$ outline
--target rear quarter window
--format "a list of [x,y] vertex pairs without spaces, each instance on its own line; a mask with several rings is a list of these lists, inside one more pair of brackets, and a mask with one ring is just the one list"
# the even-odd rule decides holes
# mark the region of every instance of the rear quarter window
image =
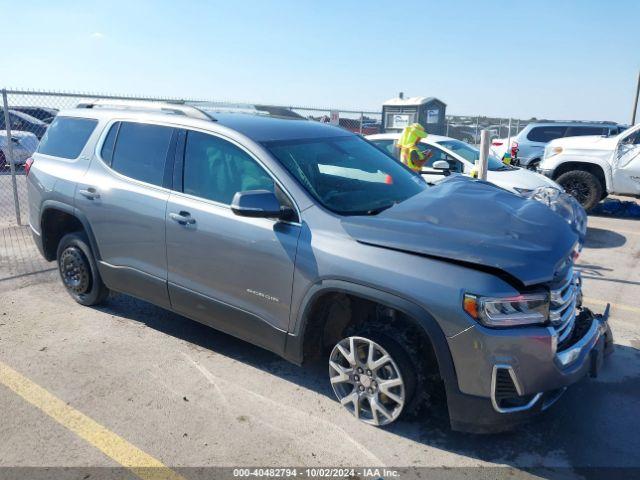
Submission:
[[67,159],[74,159],[78,157],[82,151],[95,128],[98,122],[94,119],[71,117],[56,117],[45,133],[38,147],[38,153],[54,156]]

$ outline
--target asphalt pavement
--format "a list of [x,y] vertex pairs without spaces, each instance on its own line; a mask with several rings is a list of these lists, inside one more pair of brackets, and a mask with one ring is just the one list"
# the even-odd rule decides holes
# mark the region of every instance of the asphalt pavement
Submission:
[[[19,467],[53,467],[48,473],[82,479],[95,467],[141,466],[158,467],[162,478],[189,478],[187,467],[349,466],[438,467],[428,472],[437,476],[477,478],[479,471],[460,467],[501,467],[505,476],[530,476],[525,469],[534,468],[535,476],[546,478],[601,478],[604,467],[640,467],[640,326],[640,221],[591,216],[586,246],[578,262],[584,281],[585,304],[600,312],[609,301],[616,348],[597,379],[587,378],[570,388],[554,407],[536,421],[510,433],[486,436],[450,432],[440,408],[417,419],[402,420],[386,428],[369,427],[352,418],[333,398],[324,361],[299,368],[266,351],[172,313],[124,295],[113,295],[102,308],[86,308],[75,303],[64,291],[52,264],[43,263],[32,274],[17,276],[0,264],[0,476]],[[123,470],[116,477],[136,475],[146,478],[143,473]]]

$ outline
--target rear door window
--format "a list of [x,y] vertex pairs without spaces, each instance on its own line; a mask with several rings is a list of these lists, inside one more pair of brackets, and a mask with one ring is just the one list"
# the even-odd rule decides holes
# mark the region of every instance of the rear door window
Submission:
[[606,135],[609,129],[608,127],[588,126],[575,126],[571,127],[568,127],[566,132],[564,136],[568,137],[573,136],[578,136],[601,135]]
[[114,170],[128,177],[162,187],[167,157],[173,133],[173,128],[164,126],[127,122],[121,122],[115,143],[111,165]]
[[558,138],[564,137],[567,127],[561,126],[540,126],[538,127],[533,127],[527,136],[527,139],[534,142],[539,142],[546,143]]
[[54,156],[67,159],[74,159],[78,157],[82,151],[95,128],[98,122],[94,119],[70,117],[63,117],[57,116],[47,130],[39,144],[38,153]]

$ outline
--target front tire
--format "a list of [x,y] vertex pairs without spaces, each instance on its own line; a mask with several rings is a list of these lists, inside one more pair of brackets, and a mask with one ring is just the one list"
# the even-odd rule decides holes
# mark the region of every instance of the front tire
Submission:
[[75,232],[63,236],[58,245],[57,254],[58,269],[63,283],[67,291],[75,301],[85,306],[97,305],[107,298],[109,291],[102,281],[86,235],[80,232]]
[[583,207],[587,212],[597,205],[602,198],[603,194],[603,187],[597,177],[590,172],[582,170],[575,170],[564,173],[557,178],[557,183],[564,188],[566,192],[573,196]]
[[540,163],[540,159],[533,159],[526,167],[527,169],[533,171],[537,171],[537,168]]
[[388,425],[396,420],[406,411],[414,399],[417,381],[416,369],[407,350],[394,340],[386,335],[368,330],[356,335],[344,338],[335,345],[330,355],[329,364],[329,377],[334,392],[339,401],[350,413],[363,422],[376,426]]

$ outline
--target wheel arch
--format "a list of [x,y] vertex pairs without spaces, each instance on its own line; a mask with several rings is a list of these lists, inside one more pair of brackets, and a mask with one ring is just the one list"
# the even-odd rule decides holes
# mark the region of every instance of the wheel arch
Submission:
[[526,163],[527,168],[530,168],[534,166],[535,165],[539,165],[542,160],[542,158],[538,156],[534,156],[533,158],[529,160],[527,164]]
[[439,373],[447,388],[452,387],[457,388],[457,379],[450,351],[444,333],[433,316],[422,307],[406,299],[389,292],[372,287],[341,280],[324,280],[312,286],[308,291],[303,300],[292,332],[288,335],[285,350],[285,356],[290,360],[298,364],[302,364],[308,351],[304,349],[310,335],[319,334],[313,330],[319,324],[312,316],[324,298],[342,294],[356,297],[400,312],[421,331],[425,334],[431,345],[435,356]]
[[610,192],[610,186],[608,183],[608,176],[604,166],[599,163],[576,160],[571,161],[563,162],[554,170],[553,179],[555,181],[563,174],[574,170],[586,171],[593,174],[600,182],[604,192]]
[[56,259],[57,244],[64,234],[74,231],[82,230],[86,234],[96,260],[100,259],[100,253],[94,235],[87,218],[77,209],[67,204],[53,200],[48,200],[43,203],[40,216],[40,229],[44,256],[48,261],[52,261]]

